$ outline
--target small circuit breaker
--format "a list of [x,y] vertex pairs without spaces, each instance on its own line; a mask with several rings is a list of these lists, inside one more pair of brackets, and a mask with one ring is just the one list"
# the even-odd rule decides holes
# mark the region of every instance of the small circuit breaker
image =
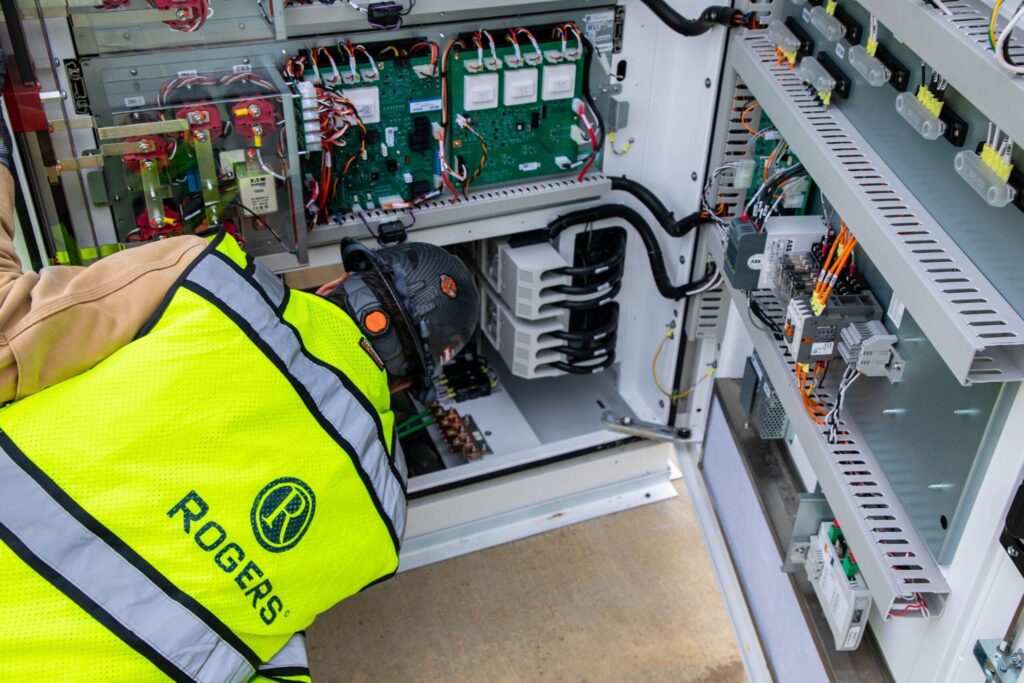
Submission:
[[854,555],[847,545],[842,530],[837,523],[825,521],[820,525],[818,534],[810,537],[811,546],[805,563],[806,572],[832,631],[836,650],[857,650],[866,627],[872,602],[871,595],[860,572]]

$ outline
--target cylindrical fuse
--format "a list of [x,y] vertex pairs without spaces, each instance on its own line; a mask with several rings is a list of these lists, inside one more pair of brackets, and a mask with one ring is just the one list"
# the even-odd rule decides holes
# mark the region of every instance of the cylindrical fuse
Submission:
[[848,52],[848,60],[853,67],[865,80],[870,85],[876,87],[882,86],[889,82],[891,75],[891,71],[879,60],[870,54],[864,46],[857,45],[850,48]]
[[801,47],[801,42],[783,22],[775,20],[771,22],[768,27],[768,39],[784,52],[794,53]]
[[1001,208],[1014,201],[1016,194],[1016,189],[1003,180],[992,170],[985,163],[976,153],[967,150],[957,153],[954,162],[954,167],[958,174],[992,207]]
[[905,120],[925,139],[934,140],[942,136],[946,128],[946,123],[934,115],[912,93],[904,92],[898,95],[896,99],[896,109]]
[[810,22],[824,37],[828,42],[837,42],[845,36],[846,32],[846,27],[835,17],[827,12],[823,6],[819,5],[810,9]]
[[798,72],[801,78],[812,86],[818,93],[827,93],[832,92],[836,85],[835,79],[821,64],[818,60],[813,57],[805,57],[800,63]]

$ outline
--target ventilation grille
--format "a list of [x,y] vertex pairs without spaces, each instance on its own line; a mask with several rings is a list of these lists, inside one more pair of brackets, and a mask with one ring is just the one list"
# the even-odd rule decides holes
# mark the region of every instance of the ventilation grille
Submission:
[[[824,192],[851,192],[872,216],[872,224],[859,226],[862,231],[882,231],[886,245],[874,240],[877,250],[870,253],[876,258],[890,255],[875,253],[894,245],[899,250],[900,264],[887,272],[882,261],[876,263],[886,277],[905,274],[907,268],[924,283],[947,317],[975,351],[970,358],[946,358],[961,382],[1009,381],[1020,378],[1020,370],[1006,357],[995,358],[999,347],[1020,347],[1024,342],[1024,323],[957,246],[841,114],[824,106],[791,68],[777,63],[774,46],[758,32],[742,36],[759,67],[767,72],[809,131],[816,149],[842,177],[840,188],[823,187]],[[941,354],[944,347],[942,335],[929,335]],[[950,344],[951,353],[963,354],[963,347]],[[873,235],[861,234],[863,244]],[[789,139],[799,155],[795,139]]]
[[[911,598],[914,593],[948,593],[948,587],[943,580],[928,549],[918,535],[910,518],[903,508],[871,450],[852,422],[841,420],[837,444],[828,444],[824,428],[816,428],[819,443],[838,479],[853,500],[862,528],[867,530],[892,579],[903,593],[896,598]],[[767,316],[781,326],[785,324],[785,311],[769,290],[755,290],[752,295]],[[795,381],[795,363],[785,342],[771,339],[788,373],[794,380],[776,388],[778,392],[797,392]],[[827,409],[834,405],[834,382],[828,382],[812,394],[814,400]],[[811,420],[807,415],[795,415],[794,419]],[[888,611],[889,605],[878,605],[884,613]]]
[[700,294],[690,306],[690,315],[687,333],[690,338],[697,339],[720,339],[724,333],[728,310],[728,300],[723,288],[719,287]]

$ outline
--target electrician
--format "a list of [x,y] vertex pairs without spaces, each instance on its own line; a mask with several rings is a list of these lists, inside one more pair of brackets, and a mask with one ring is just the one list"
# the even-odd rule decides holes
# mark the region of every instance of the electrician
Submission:
[[0,404],[0,502],[0,670],[8,680],[201,681],[308,680],[301,631],[331,605],[395,573],[406,517],[405,477],[397,446],[388,384],[429,388],[434,371],[461,348],[477,324],[478,293],[464,264],[438,246],[406,243],[374,252],[352,241],[342,246],[348,276],[323,286],[316,295],[287,289],[269,270],[245,254],[230,235],[175,237],[117,253],[86,268],[65,266],[23,274],[13,246],[11,139],[4,123],[0,143]]

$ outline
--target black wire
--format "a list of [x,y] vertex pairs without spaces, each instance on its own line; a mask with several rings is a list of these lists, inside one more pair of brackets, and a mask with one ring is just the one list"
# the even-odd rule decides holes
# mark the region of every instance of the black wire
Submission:
[[[237,200],[233,200],[229,205],[238,207],[246,211],[258,222],[272,234],[282,246],[287,246],[284,241],[273,229],[265,219],[254,211]],[[294,251],[293,249],[289,249],[289,251]]]
[[603,151],[605,142],[605,127],[603,118],[592,96],[590,86],[590,80],[591,68],[594,56],[595,48],[592,44],[587,36],[582,34],[584,47],[583,90],[584,97],[588,104],[596,119],[599,134],[597,149]]

